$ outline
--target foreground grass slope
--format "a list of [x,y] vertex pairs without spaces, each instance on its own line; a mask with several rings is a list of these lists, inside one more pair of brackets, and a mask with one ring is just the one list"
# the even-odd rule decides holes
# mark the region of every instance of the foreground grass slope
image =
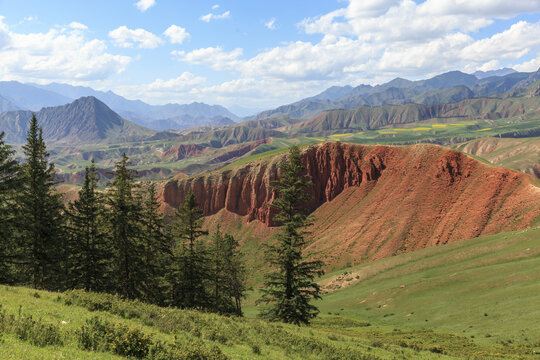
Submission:
[[[0,315],[1,358],[28,359],[98,359],[134,358],[151,359],[334,359],[394,359],[396,355],[424,359],[447,359],[454,358],[434,352],[429,348],[404,349],[398,345],[381,346],[367,338],[357,338],[356,334],[341,334],[335,337],[333,328],[303,327],[274,323],[268,323],[258,319],[232,318],[192,311],[162,308],[136,302],[124,301],[113,296],[76,291],[59,294],[18,287],[0,286],[0,301],[2,308]],[[345,324],[366,327],[366,323],[347,320]],[[341,327],[344,319],[336,317],[331,324]]]
[[57,294],[18,287],[0,286],[0,345],[2,358],[47,359],[120,359],[131,353],[133,358],[164,359],[475,359],[534,359],[540,351],[540,271],[540,228],[478,238],[401,255],[327,275],[320,281],[327,293],[319,303],[321,315],[311,327],[299,327],[253,319],[257,309],[254,305],[246,307],[247,318],[232,318],[192,311],[165,308],[119,299],[110,295],[76,291]]

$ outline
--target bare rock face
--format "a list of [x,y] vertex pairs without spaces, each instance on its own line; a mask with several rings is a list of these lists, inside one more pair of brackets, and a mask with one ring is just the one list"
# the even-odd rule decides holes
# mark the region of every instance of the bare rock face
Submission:
[[[457,151],[434,145],[396,146],[367,146],[338,143],[325,143],[308,147],[303,150],[302,159],[313,182],[311,190],[313,201],[307,206],[316,219],[310,230],[314,240],[308,251],[320,254],[327,263],[342,264],[347,260],[368,261],[426,247],[502,232],[528,228],[540,218],[540,189],[533,184],[529,176],[517,171],[485,165]],[[160,194],[165,210],[175,208],[182,203],[189,188],[193,191],[206,216],[210,216],[223,211],[242,216],[248,223],[256,219],[267,226],[272,226],[273,209],[269,205],[276,196],[270,184],[278,178],[280,162],[288,155],[284,154],[250,163],[235,168],[202,176],[171,180],[164,185]]]
[[200,155],[203,151],[207,149],[207,147],[201,145],[193,144],[178,144],[180,145],[173,146],[166,151],[161,154],[160,157],[170,160],[175,161],[181,160],[185,158]]

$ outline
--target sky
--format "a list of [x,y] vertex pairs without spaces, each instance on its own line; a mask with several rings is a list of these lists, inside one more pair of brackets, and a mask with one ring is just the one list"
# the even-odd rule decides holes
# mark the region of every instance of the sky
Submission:
[[14,80],[27,83],[45,83],[56,82],[87,86],[106,91],[111,90],[129,99],[140,99],[151,104],[200,102],[223,105],[243,115],[258,110],[268,109],[314,95],[333,85],[380,84],[395,78],[420,79],[455,70],[471,73],[509,67],[519,71],[536,71],[540,66],[540,0],[245,0],[199,1],[169,0],[46,0],[0,0],[0,81]]

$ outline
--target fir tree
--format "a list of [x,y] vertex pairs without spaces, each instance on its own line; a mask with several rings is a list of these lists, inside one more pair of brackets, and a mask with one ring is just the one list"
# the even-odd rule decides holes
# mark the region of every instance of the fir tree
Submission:
[[0,283],[14,283],[12,267],[16,254],[16,237],[17,229],[15,225],[16,213],[16,196],[19,190],[20,185],[19,166],[13,156],[14,150],[3,141],[4,134],[2,131],[0,134]]
[[168,284],[166,280],[166,274],[170,266],[172,255],[172,245],[170,239],[164,231],[164,221],[163,216],[159,211],[159,206],[155,184],[149,181],[142,189],[141,195],[142,211],[141,222],[142,228],[143,252],[143,259],[145,276],[143,300],[160,305],[164,305],[167,294]]
[[19,198],[20,210],[20,229],[22,233],[21,243],[23,266],[23,273],[34,288],[47,289],[58,289],[62,287],[64,273],[63,264],[65,243],[63,217],[63,206],[60,194],[54,192],[54,188],[56,184],[54,165],[48,163],[48,154],[41,130],[34,113],[31,120],[26,143],[23,148],[27,160],[22,166],[23,187]]
[[144,279],[145,279],[143,258],[142,233],[140,224],[141,212],[140,204],[136,200],[134,196],[135,186],[134,182],[136,175],[128,168],[130,164],[129,159],[124,152],[121,159],[115,166],[114,177],[110,183],[110,187],[108,195],[108,217],[113,250],[113,272],[116,277],[114,281],[116,292],[121,295],[130,299],[140,298],[144,292]]
[[105,226],[105,205],[103,196],[97,190],[98,178],[94,161],[92,158],[91,167],[86,167],[84,182],[79,194],[79,199],[69,204],[69,238],[68,271],[70,288],[80,288],[90,291],[105,291],[110,289],[107,279],[110,271],[111,245]]
[[172,268],[170,275],[172,305],[182,308],[206,308],[208,305],[208,298],[205,289],[205,284],[208,278],[208,261],[206,252],[203,244],[199,240],[201,236],[209,234],[202,230],[203,214],[202,210],[198,206],[194,194],[189,190],[185,198],[184,204],[180,206],[176,213],[177,222],[174,223],[172,229],[172,236],[176,243]]
[[308,261],[304,259],[302,253],[307,244],[305,227],[310,224],[305,205],[311,198],[308,192],[311,182],[302,163],[298,147],[292,146],[287,159],[280,166],[280,179],[273,185],[278,196],[271,205],[279,211],[273,219],[281,223],[280,231],[277,236],[277,244],[268,246],[267,255],[269,263],[273,267],[273,271],[266,276],[265,285],[262,291],[263,295],[259,301],[267,305],[260,315],[270,320],[296,324],[308,324],[310,320],[318,314],[318,309],[310,303],[311,300],[320,298],[320,290],[318,284],[314,281],[315,277],[322,275],[322,263],[318,261]]
[[228,234],[222,234],[219,225],[216,230],[212,235],[210,244],[211,260],[210,267],[211,271],[209,283],[210,284],[209,291],[212,297],[212,311],[224,314],[229,314],[242,315],[241,302],[245,295],[245,280],[246,274],[238,248],[238,241],[232,236]]

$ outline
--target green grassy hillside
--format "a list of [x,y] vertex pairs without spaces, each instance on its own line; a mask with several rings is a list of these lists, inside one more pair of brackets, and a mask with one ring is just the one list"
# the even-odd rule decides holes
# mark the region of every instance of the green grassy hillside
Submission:
[[494,235],[422,250],[390,258],[327,275],[322,282],[328,293],[320,304],[322,313],[337,313],[343,317],[365,321],[381,326],[414,329],[428,329],[467,336],[482,344],[499,344],[507,342],[515,344],[529,344],[533,342],[540,347],[540,256],[540,228]]
[[53,293],[18,287],[0,286],[0,347],[3,358],[46,359],[119,359],[131,354],[133,358],[164,359],[495,359],[535,359],[540,350],[540,228],[478,238],[401,255],[327,275],[320,281],[327,293],[319,303],[321,314],[310,328],[267,322],[253,318],[257,310],[254,305],[246,307],[247,318],[225,317],[193,311],[165,308],[122,300],[110,295],[79,292]]

